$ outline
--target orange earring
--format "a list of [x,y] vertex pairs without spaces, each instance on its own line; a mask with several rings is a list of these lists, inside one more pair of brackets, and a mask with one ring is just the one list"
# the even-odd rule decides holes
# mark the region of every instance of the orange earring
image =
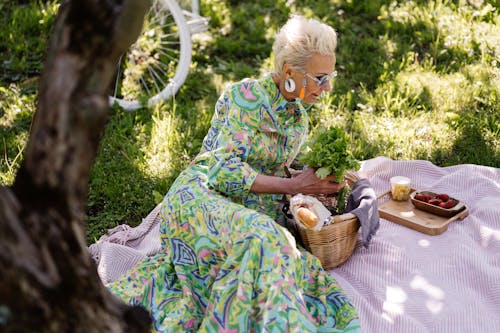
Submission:
[[299,98],[302,99],[305,97],[305,89],[306,88],[302,87],[299,94]]
[[306,86],[307,82],[305,78],[305,76],[302,83],[302,87],[300,91],[299,96],[300,99],[304,99],[306,90]]

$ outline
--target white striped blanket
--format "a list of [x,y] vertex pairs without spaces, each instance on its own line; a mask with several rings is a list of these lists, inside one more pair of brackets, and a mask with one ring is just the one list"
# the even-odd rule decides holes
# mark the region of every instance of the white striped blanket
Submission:
[[364,332],[383,333],[395,332],[402,333],[433,332],[500,333],[500,169],[475,165],[463,165],[441,168],[426,161],[395,161],[381,157],[364,162],[361,170],[370,180],[377,194],[390,190],[389,180],[392,176],[401,175],[412,179],[412,187],[446,193],[464,202],[470,212],[468,218],[450,223],[447,231],[440,235],[432,236],[418,232],[383,219],[377,233],[373,238],[367,250],[358,244],[351,258],[343,265],[330,271],[344,289],[358,310]]
[[[365,249],[359,241],[351,258],[341,266],[329,271],[337,280],[358,310],[364,332],[381,333],[395,332],[400,333],[443,332],[464,333],[500,333],[500,169],[475,165],[460,165],[442,168],[422,160],[396,161],[383,157],[363,161],[360,172],[369,178],[377,194],[390,190],[389,179],[397,174],[411,178],[413,188],[446,193],[464,202],[469,210],[469,216],[460,221],[452,222],[442,235],[430,236],[382,219],[379,230],[372,239],[369,248]],[[160,246],[157,213],[156,207],[138,227],[118,226],[89,247],[90,253],[97,262],[99,274],[104,282],[112,281],[142,258],[157,252]]]

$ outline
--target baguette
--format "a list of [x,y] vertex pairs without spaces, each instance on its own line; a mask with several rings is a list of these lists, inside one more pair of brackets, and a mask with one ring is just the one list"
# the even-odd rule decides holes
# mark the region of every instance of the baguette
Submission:
[[305,207],[301,207],[297,209],[297,216],[301,223],[303,224],[309,228],[314,228],[317,224],[319,220],[319,217],[313,212],[309,209]]

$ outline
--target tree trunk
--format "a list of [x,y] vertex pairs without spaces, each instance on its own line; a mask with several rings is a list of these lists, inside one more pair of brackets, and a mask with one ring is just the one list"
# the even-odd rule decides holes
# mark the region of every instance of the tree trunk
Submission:
[[144,0],[72,0],[61,4],[40,83],[38,105],[23,162],[12,187],[0,187],[0,332],[149,332],[150,318],[142,308],[128,306],[110,294],[100,281],[94,263],[88,253],[84,235],[84,222],[89,173],[107,117],[108,108],[107,89],[113,77],[119,55],[134,42],[140,32],[145,11],[150,3]]

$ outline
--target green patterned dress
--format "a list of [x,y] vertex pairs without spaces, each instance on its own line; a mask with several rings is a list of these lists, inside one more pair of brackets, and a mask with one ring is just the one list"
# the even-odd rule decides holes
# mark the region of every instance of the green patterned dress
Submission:
[[258,80],[245,80],[228,87],[218,100],[209,131],[198,156],[178,177],[165,197],[161,209],[162,224],[160,228],[163,250],[157,254],[140,262],[129,272],[107,286],[127,303],[141,305],[150,312],[154,320],[153,332],[360,332],[357,313],[332,276],[322,269],[319,260],[303,250],[298,250],[292,235],[275,221],[280,217],[278,203],[281,195],[259,195],[248,192],[258,173],[283,177],[284,165],[289,165],[296,156],[307,134],[307,116],[304,110],[291,107],[279,92],[270,75]]

